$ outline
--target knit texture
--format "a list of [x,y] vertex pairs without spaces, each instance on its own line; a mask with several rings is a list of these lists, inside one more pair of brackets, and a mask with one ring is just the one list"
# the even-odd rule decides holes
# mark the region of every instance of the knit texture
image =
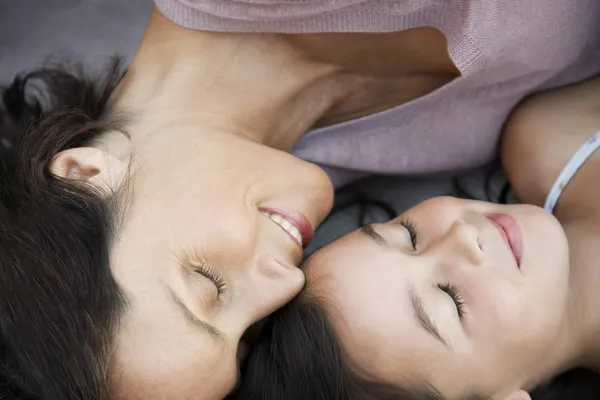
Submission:
[[461,73],[460,77],[433,92],[397,107],[362,118],[311,131],[296,146],[294,154],[323,166],[337,186],[368,174],[417,174],[473,168],[490,161],[496,155],[502,126],[510,112],[524,97],[534,92],[576,82],[600,73],[600,1],[596,0],[359,0],[155,0],[158,8],[167,18],[184,27],[213,31],[293,33],[344,32],[390,32],[425,26],[437,28],[447,37],[449,55]]

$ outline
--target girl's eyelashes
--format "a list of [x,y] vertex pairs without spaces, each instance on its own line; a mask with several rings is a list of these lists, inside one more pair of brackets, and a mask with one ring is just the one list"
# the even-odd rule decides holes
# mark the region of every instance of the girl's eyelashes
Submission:
[[443,291],[450,296],[455,304],[460,321],[463,320],[464,316],[466,313],[464,300],[460,293],[459,289],[456,286],[449,283],[442,284],[438,284],[438,287]]
[[401,220],[400,224],[406,229],[409,234],[411,243],[415,251],[417,248],[418,241],[419,237],[418,232],[414,223],[409,219],[406,218]]

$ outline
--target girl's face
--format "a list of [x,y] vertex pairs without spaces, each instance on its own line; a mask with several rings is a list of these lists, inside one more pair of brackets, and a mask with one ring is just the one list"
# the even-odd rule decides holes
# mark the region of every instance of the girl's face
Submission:
[[326,303],[334,326],[348,355],[361,369],[374,378],[403,386],[429,384],[445,396],[451,397],[475,392],[503,396],[531,384],[532,372],[552,354],[557,337],[563,332],[567,313],[569,272],[568,244],[562,228],[554,217],[540,208],[526,205],[502,205],[449,198],[436,198],[424,202],[389,223],[370,225],[346,236],[317,252],[307,263],[306,270],[309,290]]

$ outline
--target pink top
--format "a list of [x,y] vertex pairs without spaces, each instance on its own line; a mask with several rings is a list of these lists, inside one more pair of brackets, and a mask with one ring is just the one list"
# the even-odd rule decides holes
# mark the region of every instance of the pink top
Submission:
[[202,30],[248,32],[310,33],[321,32],[381,32],[398,31],[421,26],[437,27],[447,38],[450,57],[461,72],[461,76],[437,90],[403,105],[359,119],[311,131],[298,144],[294,151],[296,155],[322,165],[337,186],[369,173],[398,174],[413,174],[472,168],[488,162],[495,156],[502,126],[508,114],[521,99],[535,91],[576,82],[600,73],[600,0],[594,0],[280,0],[155,0],[158,7],[166,17],[183,26]]

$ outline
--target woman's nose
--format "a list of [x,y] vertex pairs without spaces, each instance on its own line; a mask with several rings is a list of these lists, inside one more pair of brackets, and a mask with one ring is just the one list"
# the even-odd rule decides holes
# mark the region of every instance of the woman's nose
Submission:
[[446,234],[444,250],[448,257],[464,259],[473,265],[481,265],[484,259],[484,254],[480,246],[480,235],[478,230],[472,225],[460,220],[453,223],[450,229]]

